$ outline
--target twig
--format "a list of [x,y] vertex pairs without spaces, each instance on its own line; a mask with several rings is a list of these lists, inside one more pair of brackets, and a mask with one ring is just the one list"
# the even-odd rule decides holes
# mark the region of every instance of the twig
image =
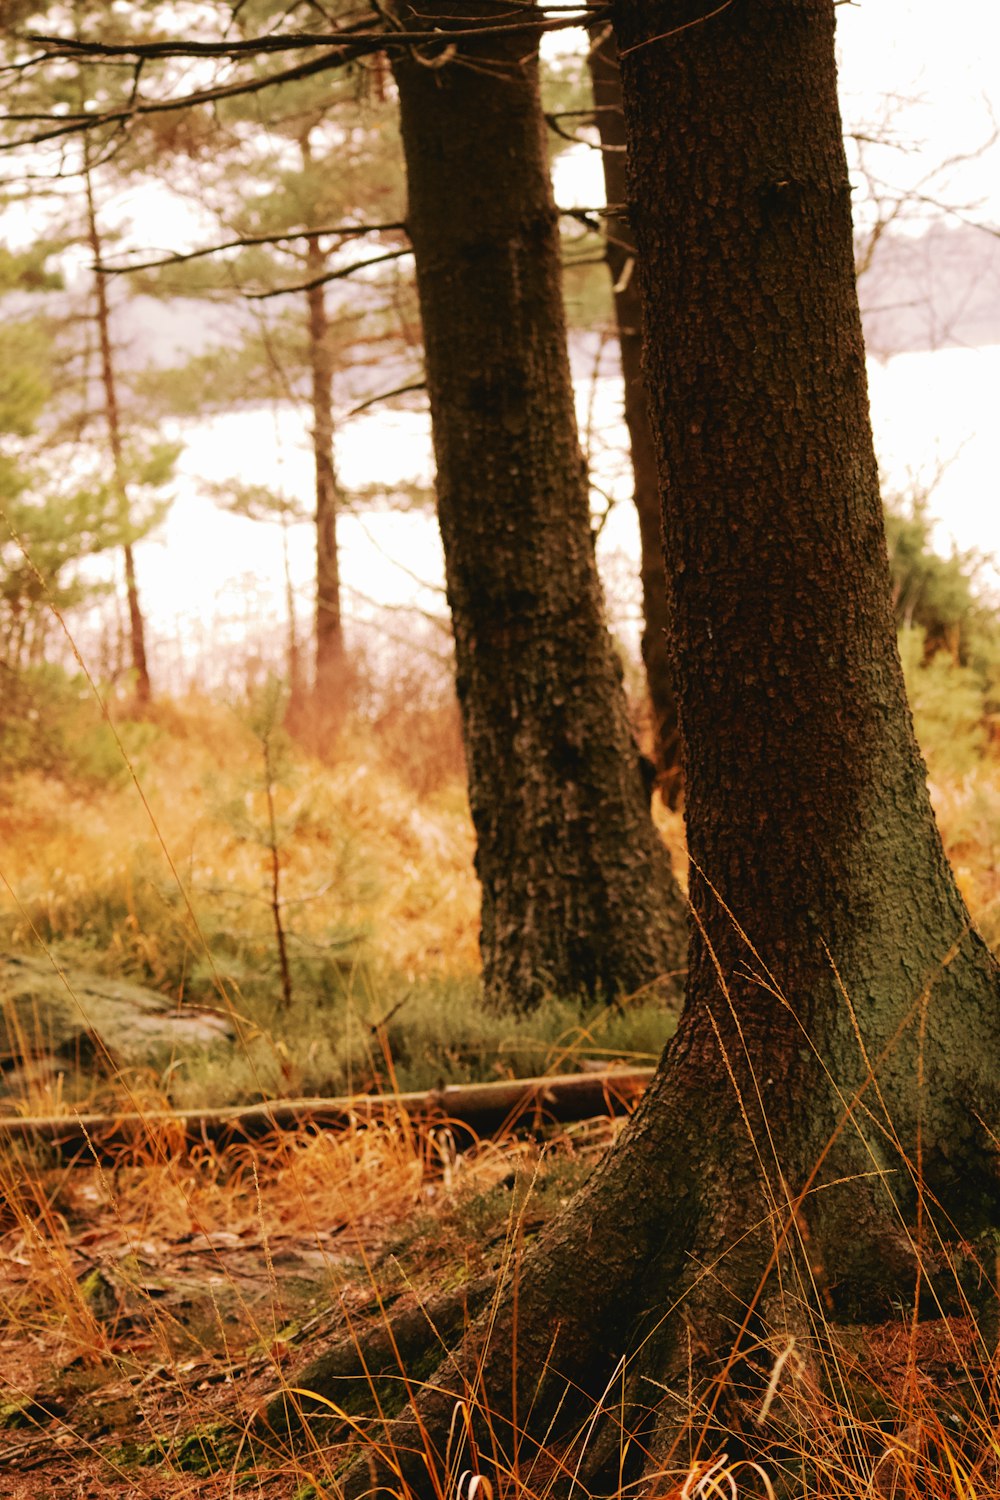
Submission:
[[422,379],[380,393],[369,398],[348,410],[343,416],[342,421],[353,417],[367,410],[375,405],[399,395],[419,391],[426,390],[426,381]]
[[208,55],[235,55],[242,49],[250,53],[289,51],[305,46],[324,48],[323,55],[264,76],[195,91],[169,99],[149,100],[134,99],[128,108],[59,117],[39,112],[10,112],[6,117],[10,123],[53,123],[52,128],[0,143],[0,151],[8,151],[128,121],[138,116],[165,112],[260,92],[278,85],[313,77],[393,46],[471,39],[516,33],[557,31],[580,25],[580,16],[590,16],[595,22],[609,15],[606,6],[591,9],[582,5],[578,12],[550,19],[525,17],[507,25],[424,31],[345,31],[305,42],[292,38],[265,38],[245,44],[162,43],[137,45],[75,43],[65,38],[28,38],[50,46],[50,57],[176,57]]
[[271,299],[279,296],[308,291],[339,279],[343,279],[369,267],[392,261],[396,261],[413,253],[411,247],[406,246],[326,272],[307,281],[260,292],[249,292],[242,294],[250,301],[259,301]]
[[156,259],[125,264],[103,263],[93,268],[103,275],[110,276],[161,268],[184,263],[234,249],[280,244],[298,240],[309,241],[329,236],[346,239],[406,230],[406,225],[401,221],[389,221],[382,223],[351,225],[340,224],[310,229],[293,230],[282,234],[250,235],[187,252],[170,253]]

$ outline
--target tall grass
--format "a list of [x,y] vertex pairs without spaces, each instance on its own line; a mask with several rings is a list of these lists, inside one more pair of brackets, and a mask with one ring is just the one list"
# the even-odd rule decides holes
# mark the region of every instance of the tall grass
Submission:
[[[252,1148],[182,1152],[166,1126],[113,1166],[73,1166],[7,1148],[0,1157],[0,1465],[5,1436],[22,1459],[111,1496],[336,1495],[345,1454],[386,1442],[387,1394],[432,1378],[424,1367],[372,1371],[367,1412],[305,1434],[295,1448],[262,1438],[254,1419],[269,1395],[294,1389],[301,1356],[325,1338],[392,1324],[397,1309],[515,1261],[539,1221],[561,1204],[615,1131],[611,1123],[571,1130],[545,1146],[513,1140],[460,1147],[446,1131],[418,1131],[403,1116],[378,1127],[319,1137],[303,1130]],[[655,1057],[666,1033],[663,1013],[641,1003],[587,1011],[564,999],[528,1022],[489,1019],[477,1006],[477,892],[471,873],[472,836],[458,767],[413,766],[414,735],[401,756],[363,724],[348,726],[328,760],[289,745],[273,787],[293,1001],[283,1005],[269,898],[270,844],[260,741],[246,717],[195,699],[160,706],[124,738],[150,810],[121,775],[63,779],[25,769],[10,775],[0,815],[4,884],[0,928],[4,945],[150,983],[181,1002],[229,1006],[240,1018],[241,1046],[120,1083],[140,1109],[284,1093],[414,1086],[563,1067],[601,1059]],[[772,1493],[808,1500],[994,1500],[1000,1492],[996,1349],[968,1315],[923,1325],[903,1316],[859,1341],[818,1321],[806,1335],[778,1323],[747,1353],[761,1442],[743,1453],[710,1452],[665,1469],[653,1500],[714,1500]],[[960,884],[987,936],[1000,939],[1000,765],[984,743],[956,769],[929,748],[935,802]],[[454,1463],[433,1475],[442,1500],[545,1500],[566,1485],[598,1415],[614,1421],[614,1390],[581,1422],[576,1441],[510,1454],[499,1441],[488,1466],[454,1443]],[[28,1105],[45,1113],[73,1107],[58,1076],[40,1080]],[[454,1411],[458,1437],[472,1405],[488,1431],[491,1415],[473,1389]],[[678,820],[658,810],[667,837],[680,855]],[[0,1497],[33,1493],[17,1482],[1,1478]],[[692,1407],[688,1430],[699,1432],[707,1414]],[[184,886],[182,895],[163,854],[166,845]]]
[[[32,925],[46,942],[60,942],[131,976],[207,999],[212,985],[201,964],[201,946],[164,858],[169,848],[205,931],[249,971],[256,969],[272,936],[268,907],[264,766],[259,742],[240,715],[192,698],[181,705],[160,705],[132,757],[156,826],[126,780],[81,787],[26,770],[8,781],[2,821],[4,872],[20,903],[3,914],[4,935],[10,943],[30,943]],[[302,954],[331,954],[341,968],[351,963],[362,941],[370,957],[400,971],[469,972],[475,967],[475,894],[470,877],[470,833],[460,785],[454,783],[423,800],[381,758],[378,744],[360,727],[345,738],[329,765],[300,753],[291,757],[275,789],[291,931]]]
[[[173,1059],[168,1072],[129,1080],[133,1089],[165,1092],[178,1105],[220,1104],[276,1095],[376,1090],[385,1086],[387,1046],[404,1089],[574,1067],[583,1059],[655,1060],[669,1032],[669,1017],[641,997],[626,1007],[589,1007],[558,999],[528,1020],[490,1018],[478,1003],[478,889],[472,871],[473,841],[463,782],[446,737],[444,762],[433,770],[430,736],[381,737],[361,720],[348,725],[324,760],[283,736],[280,746],[262,744],[259,717],[193,699],[154,706],[147,721],[121,731],[146,805],[127,776],[95,784],[22,771],[11,779],[0,819],[3,883],[0,887],[0,939],[11,951],[48,951],[58,962],[151,986],[181,1003],[231,1011],[239,1018],[240,1046]],[[287,951],[287,986],[275,939],[274,864],[280,867],[280,920]],[[41,1113],[59,1107],[60,1079],[40,1079],[35,1102]],[[412,756],[422,743],[423,761],[415,771]],[[666,814],[675,841],[679,822]]]
[[[329,1135],[292,1135],[233,1153],[177,1153],[170,1138],[151,1135],[143,1152],[115,1166],[66,1168],[7,1155],[1,1159],[0,1446],[9,1453],[7,1497],[22,1459],[98,1495],[138,1495],[165,1500],[191,1495],[337,1496],[344,1464],[371,1449],[392,1461],[392,1414],[433,1375],[404,1358],[355,1381],[352,1396],[310,1395],[296,1376],[303,1359],[332,1337],[364,1347],[372,1330],[393,1328],[404,1305],[433,1305],[439,1291],[492,1267],[511,1269],[537,1224],[564,1200],[617,1129],[611,1121],[543,1146],[511,1140],[470,1146],[459,1155],[446,1133],[417,1131],[402,1117],[379,1127]],[[659,1500],[713,1500],[766,1495],[818,1500],[994,1500],[1000,1484],[996,1353],[968,1315],[919,1324],[910,1313],[872,1330],[803,1325],[800,1300],[790,1286],[793,1333],[781,1317],[741,1353],[746,1421],[736,1447],[667,1460],[650,1492]],[[496,1422],[474,1381],[456,1401],[448,1459],[431,1472],[441,1500],[546,1500],[565,1493],[600,1422],[616,1423],[622,1369],[601,1398],[560,1441],[526,1437],[514,1453],[503,1421]],[[306,1398],[314,1415],[293,1446],[262,1430],[257,1419],[266,1401],[282,1391],[289,1402]],[[696,1400],[683,1429],[697,1440],[711,1413]],[[430,1311],[426,1338],[432,1367],[438,1347]],[[623,1470],[630,1441],[621,1436]]]

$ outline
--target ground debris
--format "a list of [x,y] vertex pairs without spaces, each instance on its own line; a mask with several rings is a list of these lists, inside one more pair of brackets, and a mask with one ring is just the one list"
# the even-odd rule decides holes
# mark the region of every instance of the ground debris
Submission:
[[255,1146],[107,1167],[76,1167],[0,1153],[0,1494],[3,1500],[111,1500],[218,1500],[245,1492],[263,1500],[286,1500],[309,1480],[299,1457],[247,1438],[254,1417],[295,1370],[350,1326],[359,1329],[489,1271],[503,1255],[515,1211],[534,1227],[556,1208],[614,1134],[611,1120],[544,1145],[523,1138],[483,1143],[383,1125],[338,1136],[306,1133]]

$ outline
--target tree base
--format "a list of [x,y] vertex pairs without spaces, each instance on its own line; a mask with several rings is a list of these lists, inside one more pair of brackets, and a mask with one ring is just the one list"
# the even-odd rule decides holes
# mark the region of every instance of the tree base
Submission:
[[[996,1290],[983,1279],[979,1307],[971,1307],[963,1289],[979,1261],[966,1250],[960,1262],[946,1261],[906,1306],[886,1296],[881,1320],[850,1324],[831,1319],[821,1287],[804,1293],[802,1268],[786,1255],[762,1292],[741,1293],[704,1268],[692,1275],[682,1304],[651,1327],[642,1296],[621,1310],[621,1327],[631,1326],[630,1352],[589,1395],[584,1380],[560,1381],[546,1368],[532,1389],[511,1368],[512,1344],[531,1332],[518,1324],[514,1282],[499,1302],[493,1275],[359,1333],[313,1362],[289,1392],[272,1400],[259,1429],[336,1446],[347,1498],[365,1494],[456,1495],[461,1474],[483,1474],[495,1494],[564,1496],[693,1495],[732,1476],[742,1494],[766,1493],[764,1474],[775,1496],[798,1496],[842,1484],[846,1493],[917,1493],[953,1460],[1000,1492],[992,1433],[997,1399]],[[461,1336],[468,1318],[479,1311],[479,1320]]]

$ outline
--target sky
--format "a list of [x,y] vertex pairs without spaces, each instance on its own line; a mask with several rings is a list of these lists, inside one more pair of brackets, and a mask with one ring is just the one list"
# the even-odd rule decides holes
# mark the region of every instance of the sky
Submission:
[[[886,97],[895,96],[899,104],[891,123],[910,152],[892,152],[893,169],[900,182],[915,181],[948,158],[973,152],[990,139],[1000,122],[1000,6],[984,0],[859,0],[837,6],[840,91],[845,122],[883,117]],[[977,216],[1000,226],[1000,148],[995,146],[984,156],[948,170],[943,185],[950,203],[978,205]]]

